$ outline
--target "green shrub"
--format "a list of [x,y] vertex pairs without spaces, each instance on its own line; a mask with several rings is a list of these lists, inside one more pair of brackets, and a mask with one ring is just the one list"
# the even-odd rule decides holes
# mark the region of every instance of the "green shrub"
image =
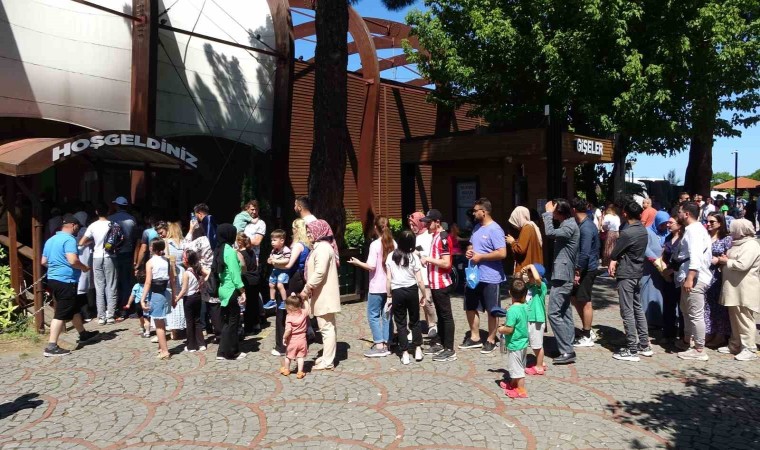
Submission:
[[[362,224],[360,221],[353,221],[348,223],[347,222],[344,238],[345,243],[348,248],[362,248],[365,243],[365,238],[363,233]],[[389,221],[390,228],[394,238],[397,238],[399,233],[403,230],[403,220],[390,218]]]
[[364,237],[363,232],[362,223],[358,221],[354,221],[347,224],[345,229],[344,240],[347,248],[362,248],[364,244]]
[[[11,285],[10,268],[7,264],[0,266],[0,331],[9,331],[12,327],[17,326],[18,316],[14,302],[16,295],[14,290]],[[0,258],[4,258],[4,251],[0,248]]]

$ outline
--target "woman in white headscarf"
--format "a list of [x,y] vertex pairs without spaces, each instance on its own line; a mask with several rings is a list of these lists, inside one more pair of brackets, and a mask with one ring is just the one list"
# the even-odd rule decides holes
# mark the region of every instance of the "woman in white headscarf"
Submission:
[[730,224],[730,234],[733,240],[733,244],[726,254],[717,258],[719,264],[723,265],[723,280],[720,303],[728,308],[731,325],[731,336],[728,346],[719,348],[718,352],[734,354],[736,360],[745,361],[757,359],[755,337],[756,333],[755,320],[756,314],[760,313],[760,248],[760,241],[756,239],[754,225],[746,219],[737,219]]
[[528,209],[522,206],[519,206],[514,209],[509,219],[509,223],[519,232],[518,240],[510,235],[505,236],[506,243],[511,247],[513,252],[515,261],[515,266],[514,273],[517,274],[521,273],[522,269],[532,264],[543,264],[542,237],[539,228],[534,222],[530,220],[530,213]]

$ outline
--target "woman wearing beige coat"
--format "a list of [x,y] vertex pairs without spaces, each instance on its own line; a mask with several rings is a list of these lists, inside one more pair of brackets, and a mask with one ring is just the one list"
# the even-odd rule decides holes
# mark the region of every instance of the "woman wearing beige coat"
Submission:
[[312,313],[316,316],[323,343],[323,350],[322,357],[318,358],[313,370],[333,370],[337,343],[335,314],[341,310],[338,274],[338,254],[331,228],[324,220],[317,220],[307,225],[307,234],[314,246],[307,260],[305,270],[306,285],[300,295],[305,299],[310,298]]
[[730,234],[733,240],[733,245],[726,254],[716,259],[722,266],[723,281],[720,302],[728,308],[731,325],[731,336],[728,346],[719,348],[718,352],[734,354],[736,360],[745,361],[757,359],[755,336],[756,332],[755,321],[755,314],[760,313],[760,255],[760,243],[755,236],[755,229],[751,222],[745,219],[739,219],[733,221],[730,227]]

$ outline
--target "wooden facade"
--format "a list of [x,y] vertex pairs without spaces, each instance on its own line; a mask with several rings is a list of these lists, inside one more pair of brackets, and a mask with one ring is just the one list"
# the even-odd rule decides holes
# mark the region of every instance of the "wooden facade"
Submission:
[[[381,80],[379,110],[373,165],[373,205],[376,213],[395,218],[402,218],[402,195],[401,140],[430,135],[435,132],[437,106],[427,101],[428,90],[399,84],[389,81]],[[312,103],[314,88],[314,73],[312,64],[296,61],[295,68],[289,159],[290,183],[295,196],[306,195],[308,191],[308,177],[313,138],[313,118]],[[344,202],[348,219],[358,218],[359,200],[355,176],[358,158],[358,150],[367,86],[365,81],[356,77],[349,77],[348,126],[354,150],[349,156],[345,178]],[[415,191],[415,209],[421,210],[429,208],[432,183],[432,168],[422,166],[414,181]],[[467,116],[468,107],[464,107],[455,112],[451,131],[473,130],[482,120]]]

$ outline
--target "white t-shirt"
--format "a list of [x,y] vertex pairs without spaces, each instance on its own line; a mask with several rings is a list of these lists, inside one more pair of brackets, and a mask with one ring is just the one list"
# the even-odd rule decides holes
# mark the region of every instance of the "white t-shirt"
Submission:
[[[244,228],[244,233],[249,239],[253,240],[256,235],[266,236],[266,225],[264,221],[259,219],[254,223],[250,223]],[[257,262],[259,261],[260,245],[255,245],[251,248],[253,248]]]
[[712,275],[710,268],[712,257],[712,241],[705,227],[700,222],[695,222],[690,225],[686,226],[683,237],[678,247],[677,260],[682,262],[678,273],[675,280],[677,286],[681,286],[687,277],[689,270],[697,270],[697,275],[695,282],[695,287],[697,283],[703,283],[709,286],[712,281]]
[[305,225],[307,225],[317,220],[317,218],[312,214],[310,214],[304,217],[303,218]]
[[111,257],[104,250],[104,244],[105,238],[110,227],[110,221],[106,220],[97,220],[88,226],[84,235],[87,238],[92,240],[94,245],[93,250],[93,258],[98,258]]
[[[187,274],[188,281],[188,285],[187,296],[193,295],[197,293],[199,289],[199,283],[198,279],[192,270],[193,269],[188,269],[183,273],[183,277]],[[204,276],[201,273],[200,276]]]
[[621,222],[620,221],[620,217],[612,214],[608,214],[604,216],[603,223],[603,229],[607,231],[615,231],[615,232],[619,231]]
[[600,208],[596,208],[594,212],[594,221],[597,227],[597,228],[601,230],[603,214]]
[[705,222],[707,222],[708,217],[710,213],[715,212],[716,208],[715,208],[714,204],[708,204],[706,203],[702,206],[701,210],[701,214],[700,221],[704,223]]
[[415,274],[421,270],[421,265],[419,260],[414,253],[410,254],[409,259],[409,265],[405,267],[396,264],[393,260],[393,252],[387,256],[386,265],[391,278],[391,289],[405,288],[415,286],[417,282]]
[[[416,236],[416,247],[422,247],[422,250],[418,252],[420,256],[430,256],[431,249],[433,236],[430,232],[426,230],[425,232]],[[425,286],[429,285],[427,264],[422,267],[422,274]]]

